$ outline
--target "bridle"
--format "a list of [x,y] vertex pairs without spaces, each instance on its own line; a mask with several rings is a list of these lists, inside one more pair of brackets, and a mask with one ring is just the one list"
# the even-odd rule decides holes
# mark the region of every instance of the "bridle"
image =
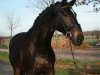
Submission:
[[[70,38],[72,35],[73,34],[69,31],[75,27],[78,27],[76,26],[72,26],[68,27],[67,25],[67,28],[65,24],[64,26],[64,21],[62,20],[62,16],[60,15],[61,13],[59,9],[58,14],[58,16],[57,21],[61,20],[59,21],[62,22],[63,27],[66,33],[64,35],[68,38]],[[73,10],[72,7],[71,9]],[[73,12],[75,13],[74,10]]]
[[[54,20],[53,23],[53,27],[51,29],[52,31],[56,30],[57,26],[60,20],[60,22],[62,22],[63,27],[66,33],[64,35],[69,38],[72,36],[72,33],[69,31],[75,27],[79,27],[75,25],[75,26],[66,27],[66,25],[64,25],[64,21],[62,20],[62,16],[60,15],[61,13],[61,6],[60,4],[57,12],[58,13],[57,17],[57,20]],[[69,9],[71,9],[74,15],[75,17],[76,15],[76,14],[72,8],[71,7],[72,6],[68,6],[66,6],[71,8]],[[57,21],[56,23],[55,25],[55,21]]]

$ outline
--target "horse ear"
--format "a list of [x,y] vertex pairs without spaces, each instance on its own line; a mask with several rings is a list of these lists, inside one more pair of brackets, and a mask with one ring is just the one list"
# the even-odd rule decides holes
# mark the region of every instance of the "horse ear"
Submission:
[[62,2],[66,3],[68,1],[66,0],[62,0]]
[[62,0],[62,4],[65,4],[67,1],[68,0]]
[[72,6],[75,4],[76,0],[73,0],[69,2],[69,5]]
[[54,7],[54,4],[51,4],[50,7]]

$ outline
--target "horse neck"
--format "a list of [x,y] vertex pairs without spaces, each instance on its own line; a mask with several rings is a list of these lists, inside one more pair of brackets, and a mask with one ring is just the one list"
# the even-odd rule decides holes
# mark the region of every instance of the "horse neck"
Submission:
[[[51,30],[51,28],[53,24],[53,16],[49,13],[51,12],[48,13],[44,15],[43,14],[41,18],[40,16],[40,20],[39,18],[37,22],[37,19],[34,24],[35,24],[37,25],[33,25],[33,27],[27,32],[30,32],[30,35],[27,36],[30,36],[33,42],[36,46],[40,46],[36,48],[50,48],[51,46],[51,41],[54,31]],[[51,16],[50,17],[50,15],[51,15]]]
[[37,35],[36,45],[40,47],[38,48],[42,47],[40,48],[47,48],[51,47],[51,40],[54,32],[53,32],[49,30],[45,31],[44,29],[42,32],[42,29],[39,33],[38,37]]
[[[51,41],[54,31],[51,31],[51,28],[49,28],[48,26],[46,27],[46,25],[42,26],[35,29],[35,32],[33,32],[32,37],[31,36],[32,39],[34,44],[35,43],[35,45],[37,46],[37,48],[48,48],[51,47]],[[45,27],[45,28],[44,27]],[[36,33],[35,33],[36,32]],[[39,47],[38,47],[39,46]]]

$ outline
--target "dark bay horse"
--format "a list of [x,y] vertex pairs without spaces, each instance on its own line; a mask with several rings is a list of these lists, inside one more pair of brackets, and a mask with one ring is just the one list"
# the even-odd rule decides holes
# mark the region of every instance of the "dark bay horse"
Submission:
[[51,41],[54,31],[57,30],[61,32],[65,35],[67,34],[68,38],[70,35],[70,40],[71,40],[73,44],[78,46],[82,44],[83,38],[83,33],[81,27],[76,18],[76,14],[71,7],[74,5],[75,1],[75,0],[70,1],[69,3],[65,0],[60,1],[62,2],[56,2],[55,4],[51,4],[50,7],[48,7],[38,16],[33,25],[29,30],[30,31],[26,32],[20,33],[16,35],[11,39],[9,47],[9,58],[14,71],[14,75],[53,75],[55,74],[54,67],[55,59],[55,55],[53,50],[51,46]]

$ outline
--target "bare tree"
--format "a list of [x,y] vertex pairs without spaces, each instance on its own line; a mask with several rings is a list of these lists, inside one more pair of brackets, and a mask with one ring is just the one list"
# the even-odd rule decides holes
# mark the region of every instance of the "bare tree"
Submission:
[[14,30],[18,27],[19,21],[19,17],[15,17],[15,15],[14,11],[11,12],[6,14],[6,19],[7,27],[10,31],[11,35],[10,35],[12,38],[13,30]]
[[91,4],[93,8],[93,11],[91,12],[99,12],[100,10],[100,0],[77,0],[75,5],[78,6],[84,5],[89,6]]
[[50,4],[56,3],[55,2],[55,0],[28,0],[29,2],[29,4],[26,8],[30,7],[30,9],[31,7],[34,11],[36,7],[36,12],[37,10],[41,12],[43,10],[47,7],[51,5]]
[[[29,0],[29,3],[30,5],[26,7],[31,7],[33,9],[38,8],[39,10],[40,11],[44,9],[48,6],[50,6],[50,4],[55,3],[57,1],[62,1],[60,0]],[[89,6],[91,3],[93,10],[92,12],[99,12],[100,10],[100,0],[76,0],[76,4],[75,4],[77,7],[83,5]],[[67,0],[70,1],[72,0]]]
[[43,9],[53,3],[55,3],[55,0],[29,0],[29,1],[32,5],[37,7],[39,9]]

